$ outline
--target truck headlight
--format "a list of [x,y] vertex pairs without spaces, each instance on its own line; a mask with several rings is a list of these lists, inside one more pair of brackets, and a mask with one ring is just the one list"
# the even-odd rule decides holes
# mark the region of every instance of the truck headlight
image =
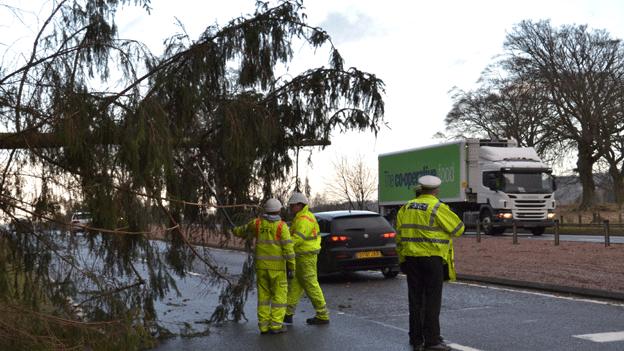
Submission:
[[511,219],[513,218],[513,214],[510,212],[500,212],[502,213],[498,213],[497,216],[500,219]]
[[554,219],[556,217],[556,213],[552,212],[549,212],[547,215],[547,219]]

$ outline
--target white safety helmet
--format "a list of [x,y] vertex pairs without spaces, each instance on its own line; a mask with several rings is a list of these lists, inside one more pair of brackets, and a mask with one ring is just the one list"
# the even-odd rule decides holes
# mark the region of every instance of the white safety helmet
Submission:
[[267,200],[264,206],[265,213],[266,212],[270,212],[268,213],[275,212],[279,212],[282,207],[281,203],[278,199],[272,198],[268,200]]
[[303,193],[299,192],[294,192],[288,201],[288,205],[301,203],[304,204],[308,205],[308,200],[306,196]]

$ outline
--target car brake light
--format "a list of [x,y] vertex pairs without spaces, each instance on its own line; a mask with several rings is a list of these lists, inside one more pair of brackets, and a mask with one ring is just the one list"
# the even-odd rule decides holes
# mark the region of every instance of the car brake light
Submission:
[[382,234],[382,237],[387,239],[392,238],[394,238],[396,236],[395,232],[390,232]]
[[334,235],[330,236],[330,241],[333,242],[345,242],[350,239],[349,238],[348,236],[340,235]]

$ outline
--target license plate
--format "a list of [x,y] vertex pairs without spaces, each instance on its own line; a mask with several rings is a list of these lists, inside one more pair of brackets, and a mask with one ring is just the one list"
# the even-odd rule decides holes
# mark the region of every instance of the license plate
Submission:
[[359,259],[374,258],[378,257],[382,257],[382,255],[380,251],[366,251],[362,252],[357,252],[355,255],[356,258]]

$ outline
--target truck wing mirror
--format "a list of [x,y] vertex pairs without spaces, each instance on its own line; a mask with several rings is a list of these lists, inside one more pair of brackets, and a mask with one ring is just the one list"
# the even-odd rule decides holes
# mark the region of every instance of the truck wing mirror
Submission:
[[553,174],[552,179],[552,190],[555,191],[557,190],[556,178]]

